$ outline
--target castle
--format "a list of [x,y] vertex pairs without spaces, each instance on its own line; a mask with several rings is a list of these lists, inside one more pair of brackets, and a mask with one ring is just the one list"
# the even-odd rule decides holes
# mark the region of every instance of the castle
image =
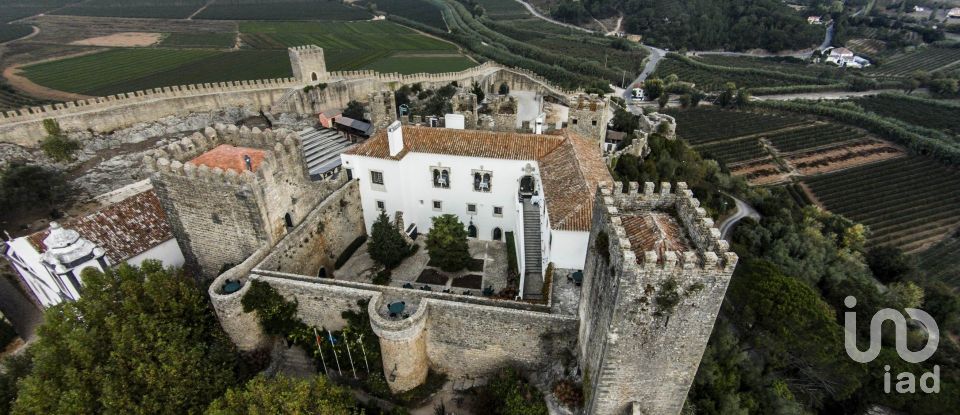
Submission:
[[[241,351],[272,345],[253,313],[244,313],[241,300],[254,281],[263,281],[298,304],[298,316],[308,325],[337,329],[347,324],[341,313],[346,310],[366,313],[379,340],[387,383],[397,393],[423,384],[430,369],[456,379],[479,378],[507,364],[538,372],[564,361],[580,371],[586,392],[585,414],[679,414],[704,350],[737,259],[684,183],[615,184],[607,171],[600,150],[610,113],[605,98],[562,90],[528,72],[487,63],[460,73],[407,75],[327,71],[321,48],[302,47],[289,50],[295,79],[172,88],[6,114],[0,121],[0,131],[28,143],[39,119],[56,118],[68,130],[95,118],[91,128],[108,129],[164,114],[233,105],[315,114],[343,106],[351,99],[365,100],[375,132],[372,138],[342,153],[340,168],[318,177],[309,174],[300,137],[292,131],[214,125],[155,151],[143,160],[150,170],[150,180],[186,262],[212,281],[207,291],[224,330]],[[521,292],[512,299],[444,290],[373,284],[336,267],[335,261],[368,232],[373,220],[383,210],[404,228],[428,232],[432,215],[454,213],[468,227],[472,243],[503,251],[507,232],[514,236],[522,277]],[[530,91],[565,103],[570,109],[566,120],[521,120],[508,112],[511,97],[496,97],[491,115],[477,112],[477,97],[460,90],[454,99],[453,113],[463,115],[465,129],[430,128],[395,113],[392,88],[416,82],[434,88],[454,81],[463,87],[476,82],[492,94],[504,82],[514,91]],[[483,283],[498,284],[496,267],[484,260]],[[407,304],[407,314],[397,318],[386,306],[399,300]],[[227,281],[239,281],[239,289],[226,290]],[[327,87],[303,89],[323,81]]]

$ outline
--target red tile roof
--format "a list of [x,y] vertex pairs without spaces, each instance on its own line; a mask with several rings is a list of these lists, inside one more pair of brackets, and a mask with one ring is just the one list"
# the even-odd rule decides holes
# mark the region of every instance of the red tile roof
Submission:
[[[111,262],[118,263],[140,254],[160,244],[173,238],[165,213],[155,192],[151,189],[128,198],[89,215],[62,223],[63,227],[77,231],[81,237],[86,238],[104,249]],[[28,235],[29,242],[40,252],[46,251],[43,241],[49,233],[49,229]]]
[[655,251],[662,257],[666,251],[673,251],[682,252],[690,250],[690,246],[684,234],[683,229],[672,214],[664,212],[647,212],[638,214],[621,216],[623,226],[638,261],[644,259],[644,253],[648,251]]
[[368,140],[345,153],[369,157],[401,159],[409,152],[427,153],[518,160],[535,160],[539,162],[542,170],[541,179],[544,185],[544,197],[547,203],[552,228],[557,230],[590,231],[593,203],[597,186],[601,182],[613,182],[612,178],[602,158],[598,144],[568,131],[557,131],[542,135],[518,133],[403,126],[404,150],[394,157],[390,157],[386,131],[381,130]]
[[251,157],[252,171],[256,171],[264,159],[265,151],[263,150],[244,147],[237,147],[227,144],[222,144],[191,160],[188,163],[196,165],[203,165],[212,169],[217,168],[225,170],[233,170],[241,173],[247,169],[244,156]]

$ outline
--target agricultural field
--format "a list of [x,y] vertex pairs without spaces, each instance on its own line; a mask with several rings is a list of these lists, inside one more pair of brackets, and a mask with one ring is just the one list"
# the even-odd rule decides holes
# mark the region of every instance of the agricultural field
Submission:
[[55,11],[51,14],[84,16],[143,18],[183,19],[188,17],[205,4],[207,0],[179,0],[174,2],[162,0],[135,0],[131,1],[119,0],[88,0],[74,4],[70,4]]
[[830,174],[804,179],[820,204],[831,211],[868,226],[871,232],[869,243],[873,245],[890,245],[899,247],[908,253],[917,252],[929,246],[955,231],[960,224],[960,173],[929,159],[912,156],[878,162]]
[[428,0],[390,0],[392,1],[368,2],[362,2],[366,5],[371,4],[376,4],[376,10],[398,16],[433,27],[440,29],[447,29],[439,8],[437,7]]
[[852,128],[836,124],[825,124],[793,129],[765,135],[766,139],[781,152],[787,153],[816,148],[828,145],[832,145],[864,138],[864,134]]
[[247,51],[221,52],[209,50],[183,49],[142,48],[138,49],[115,49],[104,52],[24,67],[24,74],[31,80],[41,85],[60,90],[94,96],[108,95],[155,87],[207,82],[290,77],[291,71],[285,51]]
[[49,103],[48,101],[38,100],[24,95],[0,80],[0,111],[8,111],[31,106],[44,105]]
[[312,20],[335,21],[367,20],[373,16],[368,11],[358,7],[352,7],[337,0],[216,0],[197,14],[194,19],[231,20]]
[[21,38],[30,34],[33,32],[33,28],[29,25],[15,24],[0,23],[0,43],[2,43]]
[[875,55],[885,50],[886,46],[885,42],[876,39],[860,38],[855,39],[851,39],[846,42],[845,46],[856,53]]
[[955,135],[960,135],[960,125],[957,121],[960,113],[960,103],[948,101],[938,101],[926,99],[917,99],[906,96],[887,94],[881,94],[857,99],[852,101],[865,110],[884,117],[894,118],[908,123],[949,132]]
[[828,79],[836,79],[839,75],[839,68],[831,65],[819,64],[811,64],[800,59],[787,57],[785,58],[767,58],[740,56],[708,55],[699,55],[693,58],[697,61],[708,64],[729,67],[760,69],[807,76],[820,77]]
[[920,273],[919,277],[928,278],[942,281],[950,285],[956,289],[960,289],[960,255],[956,255],[960,250],[960,233],[955,233],[932,247],[916,255],[917,268]]
[[653,76],[663,78],[673,74],[677,75],[681,81],[692,82],[700,89],[706,91],[717,91],[723,89],[727,82],[732,82],[739,88],[779,87],[784,86],[819,84],[826,84],[836,82],[828,79],[813,81],[801,81],[769,74],[747,73],[736,71],[725,71],[695,66],[681,60],[668,57],[660,62]]
[[670,110],[664,112],[676,118],[677,122],[677,134],[691,144],[696,145],[771,131],[803,124],[807,122],[803,117],[792,115],[766,114],[760,113],[709,108],[698,108],[685,110]]
[[475,0],[477,4],[483,7],[485,16],[495,20],[503,20],[522,19],[530,16],[529,12],[520,4],[514,0]]
[[913,52],[899,54],[892,57],[880,65],[868,69],[866,73],[873,76],[880,77],[904,77],[912,75],[914,72],[919,70],[931,72],[953,66],[954,68],[960,61],[960,48],[948,48],[926,47]]
[[423,35],[410,29],[391,22],[380,21],[376,22],[334,22],[323,24],[300,22],[245,22],[240,24],[242,42],[246,46],[259,49],[275,49],[284,50],[290,46],[313,44],[324,48],[328,70],[346,70],[369,69],[380,71],[405,73],[458,71],[474,66],[474,62],[461,54],[453,44]]
[[233,33],[171,33],[166,35],[159,45],[160,47],[179,48],[228,49],[233,48],[236,42],[237,34]]

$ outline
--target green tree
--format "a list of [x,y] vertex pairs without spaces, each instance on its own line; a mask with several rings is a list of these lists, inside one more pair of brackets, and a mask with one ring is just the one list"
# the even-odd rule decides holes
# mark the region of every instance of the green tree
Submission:
[[391,269],[397,266],[406,257],[410,250],[406,241],[396,227],[394,223],[391,223],[387,215],[381,211],[379,216],[372,226],[371,237],[368,247],[371,258],[382,266],[387,269]]
[[343,415],[358,414],[355,410],[355,402],[349,391],[335,385],[324,377],[318,376],[308,379],[298,379],[280,375],[270,379],[260,375],[251,380],[245,386],[229,389],[223,396],[212,403],[206,411],[206,415],[287,414]]
[[730,107],[735,104],[736,85],[732,82],[727,82],[724,87],[724,91],[719,95],[718,100],[718,105],[725,108]]
[[206,300],[191,278],[174,269],[164,269],[158,261],[145,261],[140,268],[124,264],[113,271],[102,273],[89,267],[82,274],[84,288],[82,297],[74,302],[66,302],[46,310],[43,323],[38,329],[38,339],[31,348],[34,357],[32,372],[20,382],[18,396],[13,407],[13,414],[89,414],[102,413],[145,414],[168,413],[191,414],[201,413],[207,405],[235,383],[236,351],[221,329]]
[[343,116],[357,120],[361,120],[365,119],[364,115],[365,111],[363,104],[355,100],[352,100],[348,102],[346,109],[343,110],[342,114]]
[[866,259],[868,265],[874,276],[880,281],[884,283],[889,283],[899,281],[912,271],[912,267],[907,256],[899,248],[892,246],[878,246],[871,249],[867,252]]
[[670,97],[668,93],[664,92],[659,96],[658,101],[658,105],[660,109],[664,108],[668,105]]
[[652,100],[658,98],[664,92],[665,88],[664,82],[660,79],[656,78],[652,78],[644,81],[643,88],[645,94],[647,98]]
[[7,357],[0,361],[4,369],[0,373],[0,414],[9,414],[13,403],[17,395],[17,382],[28,375],[32,369],[32,355],[28,349],[26,353]]
[[43,124],[44,128],[48,134],[41,143],[41,148],[47,156],[56,161],[70,161],[74,159],[73,155],[80,147],[79,143],[66,137],[62,131],[57,121],[52,119],[44,119]]
[[54,208],[60,203],[64,201],[69,194],[69,188],[63,174],[56,170],[48,169],[35,165],[12,162],[0,174],[0,218],[7,219],[12,215],[26,211],[48,210]]
[[467,241],[467,231],[455,214],[445,214],[432,219],[432,226],[426,237],[426,247],[430,256],[430,261],[445,271],[451,272],[458,271],[466,267],[471,259]]

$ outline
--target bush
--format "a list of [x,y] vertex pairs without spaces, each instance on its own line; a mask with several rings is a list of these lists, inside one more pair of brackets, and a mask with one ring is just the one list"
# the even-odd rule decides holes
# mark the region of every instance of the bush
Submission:
[[472,258],[469,253],[467,241],[467,231],[456,215],[446,214],[433,218],[431,230],[427,233],[426,244],[431,262],[443,270],[449,272],[453,272],[461,270],[468,266]]
[[0,217],[7,217],[12,213],[29,210],[34,211],[53,208],[65,199],[69,193],[69,189],[63,174],[58,171],[37,166],[15,162],[8,165],[0,174]]
[[484,386],[477,391],[478,397],[474,413],[479,413],[495,415],[547,415],[548,411],[542,395],[536,388],[524,379],[516,369],[508,368],[500,371]]
[[391,222],[385,213],[381,212],[377,219],[372,226],[370,241],[368,248],[371,258],[386,269],[392,269],[401,263],[401,261],[409,255],[411,250],[403,236],[397,228],[395,224]]
[[41,143],[41,148],[47,156],[56,161],[69,161],[73,160],[73,155],[80,147],[79,143],[66,137],[62,132],[59,125],[56,120],[48,119],[44,119],[43,125],[48,134],[46,138]]
[[339,269],[350,259],[357,249],[365,243],[367,239],[367,235],[364,234],[355,239],[338,257],[335,263],[335,269]]
[[271,286],[265,282],[257,280],[247,282],[252,285],[241,301],[243,311],[248,313],[256,310],[258,319],[265,333],[269,335],[286,337],[298,329],[306,326],[296,315],[298,306],[296,302],[289,302]]
[[375,276],[372,281],[374,285],[388,285],[391,281],[391,274],[392,274],[390,270],[380,270]]
[[569,408],[578,408],[583,406],[584,398],[581,386],[568,379],[562,379],[554,384],[553,392],[558,401]]

